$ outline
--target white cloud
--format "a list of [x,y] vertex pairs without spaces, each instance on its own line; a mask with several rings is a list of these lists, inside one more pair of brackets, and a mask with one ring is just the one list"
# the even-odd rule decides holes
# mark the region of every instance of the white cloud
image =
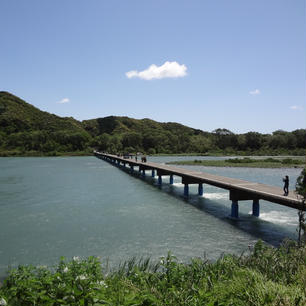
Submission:
[[182,77],[186,76],[187,72],[187,67],[183,64],[181,65],[175,61],[173,62],[166,61],[163,65],[159,66],[157,66],[154,64],[150,65],[146,70],[140,71],[134,70],[127,72],[126,73],[127,78],[130,78],[137,77],[141,79],[148,80],[156,79],[169,78],[175,78]]
[[71,102],[70,101],[70,99],[68,98],[64,98],[62,99],[56,103],[62,104]]
[[261,93],[259,89],[255,89],[255,90],[249,92],[249,94],[254,95],[259,95]]
[[295,110],[302,110],[302,107],[295,105],[291,106],[290,105],[290,109]]

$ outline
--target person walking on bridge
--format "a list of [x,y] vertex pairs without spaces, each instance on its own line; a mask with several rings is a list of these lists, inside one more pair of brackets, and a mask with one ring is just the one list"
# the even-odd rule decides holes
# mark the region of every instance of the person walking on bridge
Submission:
[[283,188],[284,192],[284,196],[288,196],[289,192],[289,178],[287,174],[284,179],[283,177],[284,186]]

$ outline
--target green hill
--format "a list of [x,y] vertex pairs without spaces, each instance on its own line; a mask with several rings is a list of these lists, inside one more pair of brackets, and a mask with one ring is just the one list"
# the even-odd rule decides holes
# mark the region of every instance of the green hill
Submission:
[[7,92],[0,92],[0,121],[1,131],[2,131],[8,134],[25,131],[45,130],[49,132],[55,132],[61,130],[67,130],[75,132],[83,131],[81,124],[76,120],[72,118],[62,118],[52,114],[40,110],[19,98]]
[[150,153],[180,153],[194,152],[205,153],[212,145],[212,137],[211,133],[207,133],[176,123],[161,123],[148,119],[143,119],[139,120],[126,117],[119,117],[111,116],[107,117],[84,121],[82,122],[84,129],[90,133],[93,138],[93,145],[101,150],[116,151],[124,150],[129,151],[144,151]]
[[0,96],[0,156],[29,155],[89,154],[94,149],[102,150],[110,152],[135,152],[139,151],[151,154],[160,153],[165,154],[192,153],[209,154],[276,155],[280,154],[305,155],[306,141],[306,129],[301,129],[290,132],[280,130],[270,134],[262,134],[255,132],[250,132],[243,134],[235,134],[226,129],[220,128],[210,133],[188,127],[181,124],[172,122],[164,123],[157,122],[150,119],[137,119],[113,116],[88,120],[80,122],[72,118],[64,118],[42,111],[12,94],[1,91]]
[[0,92],[0,146],[2,155],[23,155],[26,153],[35,155],[38,154],[52,154],[56,151],[65,152],[81,151],[86,148],[91,137],[83,128],[80,122],[72,118],[62,118],[47,112],[43,112],[19,98],[7,92]]

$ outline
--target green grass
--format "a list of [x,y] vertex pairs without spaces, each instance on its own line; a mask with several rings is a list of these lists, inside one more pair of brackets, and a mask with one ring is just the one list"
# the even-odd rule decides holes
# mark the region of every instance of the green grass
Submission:
[[168,162],[168,164],[187,165],[199,165],[203,166],[224,167],[242,167],[265,168],[270,168],[299,167],[303,168],[305,165],[305,160],[304,156],[299,158],[268,158],[262,159],[240,158],[235,158],[223,160],[204,160],[182,161],[178,161]]
[[288,305],[304,306],[306,301],[305,295],[306,277],[305,248],[298,248],[295,242],[288,241],[277,249],[269,247],[259,241],[248,254],[239,256],[227,255],[222,256],[215,262],[211,262],[205,259],[195,258],[188,264],[181,263],[169,253],[157,263],[153,263],[148,259],[137,260],[133,258],[111,271],[96,258],[92,257],[83,260],[76,258],[67,262],[63,257],[56,268],[24,266],[11,270],[0,291],[0,305],[22,306],[33,305],[43,305],[47,306],[56,305],[153,305],[171,305],[175,306],[184,305],[196,306],[230,305],[235,306],[258,305]]

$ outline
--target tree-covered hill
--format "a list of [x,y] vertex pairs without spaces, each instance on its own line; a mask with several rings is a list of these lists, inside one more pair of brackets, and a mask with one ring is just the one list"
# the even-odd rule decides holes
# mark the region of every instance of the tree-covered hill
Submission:
[[10,155],[16,155],[25,154],[31,152],[35,155],[35,151],[38,155],[50,153],[57,151],[63,152],[72,151],[81,151],[86,149],[91,138],[89,134],[84,130],[80,122],[72,118],[62,118],[47,112],[43,112],[19,98],[7,92],[0,92],[0,151]]
[[104,150],[110,152],[134,152],[141,151],[149,154],[162,153],[172,154],[185,153],[218,154],[275,155],[280,154],[305,155],[306,141],[306,129],[301,129],[290,132],[279,130],[271,134],[262,134],[255,132],[250,132],[243,134],[235,134],[224,128],[217,129],[212,132],[206,132],[188,127],[181,124],[172,122],[164,123],[157,122],[150,119],[137,119],[113,116],[88,120],[80,122],[72,118],[63,118],[40,110],[8,92],[0,92],[0,156],[27,155],[89,154],[93,149]]
[[276,131],[272,134],[262,134],[255,132],[250,132],[243,134],[235,134],[226,129],[217,129],[210,133],[188,127],[181,124],[169,122],[167,123],[161,123],[148,119],[144,119],[138,120],[126,117],[119,117],[111,116],[107,117],[84,121],[82,123],[85,129],[92,137],[92,146],[101,150],[112,152],[124,151],[129,152],[142,151],[150,154],[161,153],[198,153],[243,154],[250,155],[254,154],[265,155],[276,155],[280,154],[299,155],[305,155],[306,141],[306,129],[301,129],[290,132],[280,130]]
[[93,146],[101,150],[114,151],[119,151],[123,150],[130,151],[144,151],[150,153],[170,153],[205,152],[212,146],[212,135],[177,123],[161,123],[148,119],[143,119],[139,120],[126,117],[119,117],[111,116],[107,117],[84,121],[82,123],[86,131],[90,133],[93,138]]

